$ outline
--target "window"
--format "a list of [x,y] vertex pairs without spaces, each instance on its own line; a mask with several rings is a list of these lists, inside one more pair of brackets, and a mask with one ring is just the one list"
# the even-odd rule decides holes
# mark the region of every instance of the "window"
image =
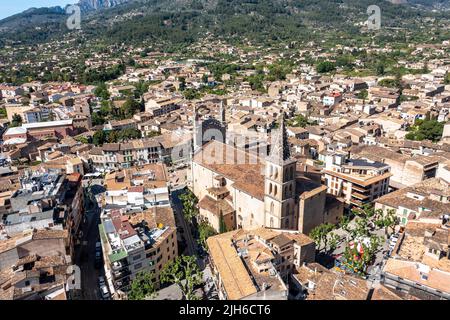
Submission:
[[139,260],[141,257],[140,253],[139,255],[133,256],[133,261]]
[[272,216],[270,219],[270,227],[273,228],[274,226],[274,221]]
[[139,263],[135,265],[134,269],[137,270],[141,268],[142,268],[142,263]]

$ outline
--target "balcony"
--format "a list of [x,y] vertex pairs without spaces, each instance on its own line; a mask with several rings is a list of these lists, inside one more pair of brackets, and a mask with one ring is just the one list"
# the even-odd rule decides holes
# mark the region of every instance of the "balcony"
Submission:
[[361,207],[370,202],[368,201],[363,201],[353,198],[351,198],[350,201],[350,203],[356,206]]
[[352,184],[352,189],[359,192],[360,193],[365,193],[370,192],[370,189],[365,189],[365,188],[355,184]]
[[113,273],[113,277],[116,281],[117,280],[130,275],[132,273],[127,269],[122,270],[124,271],[114,271]]
[[124,262],[114,262],[111,266],[111,268],[114,272],[122,270],[127,268],[128,267],[128,263]]
[[113,282],[116,289],[123,290],[129,286],[130,284],[130,280],[127,278]]
[[370,198],[370,196],[369,195],[365,195],[357,192],[353,192],[351,193],[352,197],[354,197],[363,201]]

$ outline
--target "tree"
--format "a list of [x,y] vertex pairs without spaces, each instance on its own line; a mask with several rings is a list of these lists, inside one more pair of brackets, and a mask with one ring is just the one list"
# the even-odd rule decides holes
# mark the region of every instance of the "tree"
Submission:
[[101,115],[101,116],[105,117],[109,115],[110,115],[111,111],[112,113],[111,105],[110,101],[106,100],[105,100],[101,102],[101,106],[99,112]]
[[137,274],[135,279],[131,283],[131,288],[128,294],[128,300],[143,300],[147,298],[153,298],[156,294],[156,289],[154,283],[154,273],[144,272],[142,271]]
[[5,118],[7,117],[7,113],[5,108],[0,108],[0,118]]
[[223,215],[224,214],[221,214],[219,224],[220,224],[219,226],[220,230],[219,228],[219,233],[224,233],[228,231],[228,229],[225,222]]
[[141,131],[137,130],[139,129],[130,128],[126,128],[126,129],[116,131],[117,135],[117,139],[113,142],[120,142],[126,140],[134,139],[138,139],[142,137]]
[[84,144],[89,144],[89,142],[88,138],[87,138],[84,136],[78,136],[80,137],[76,137],[75,140]]
[[361,90],[357,95],[357,97],[360,99],[366,100],[368,97],[368,91],[365,89]]
[[399,80],[397,79],[383,79],[378,82],[378,84],[381,86],[391,88],[399,88],[401,84]]
[[377,75],[381,76],[385,74],[385,69],[384,64],[380,63],[376,66],[376,71]]
[[397,223],[398,225],[398,218],[396,215],[395,210],[391,209],[390,208],[387,212],[383,217],[383,212],[379,208],[379,214],[378,218],[375,222],[376,226],[380,228],[384,228],[385,230],[385,235],[388,236],[389,232],[389,228],[394,228]]
[[210,237],[216,235],[217,233],[214,228],[205,221],[203,221],[199,224],[198,228],[199,234],[199,238],[198,242],[202,247],[207,248],[206,240]]
[[450,84],[450,73],[447,72],[444,79],[444,83],[446,84]]
[[434,142],[438,142],[441,138],[443,133],[444,123],[436,120],[432,120],[428,119],[424,120],[419,120],[419,119],[415,121],[415,125],[411,127],[409,132],[405,137],[409,140],[421,141],[424,140],[430,140]]
[[310,236],[315,242],[317,245],[317,250],[321,252],[321,245],[324,244],[324,248],[322,249],[327,249],[328,239],[328,234],[336,227],[332,224],[328,223],[326,224],[322,224],[316,227],[311,231]]
[[178,285],[181,290],[183,294],[184,299],[189,300],[197,300],[194,289],[195,285],[200,285],[203,281],[203,276],[197,264],[195,256],[183,256],[179,256],[174,260],[165,265],[160,274],[160,279],[162,283],[172,283]]
[[184,97],[189,100],[192,100],[201,98],[202,94],[197,90],[192,88],[187,88],[189,89],[185,89],[183,92]]
[[23,121],[21,116],[17,114],[14,114],[12,118],[12,121],[10,126],[13,127],[18,127],[22,125]]
[[138,99],[140,98],[147,92],[150,85],[151,84],[147,81],[138,81],[140,82],[135,85],[136,89],[134,93],[135,98]]
[[94,94],[98,97],[104,100],[108,100],[110,97],[110,95],[107,87],[105,83],[100,83],[102,84],[98,85],[94,91]]
[[184,91],[186,88],[186,81],[185,77],[179,77],[178,80],[180,82],[179,86],[179,90],[182,91]]
[[194,194],[188,189],[185,193],[181,194],[180,197],[179,197],[182,203],[183,207],[183,214],[184,216],[187,221],[191,221],[193,218],[197,216],[198,212],[197,206],[198,200]]
[[316,71],[319,73],[327,73],[335,70],[336,66],[335,63],[334,63],[330,61],[324,61],[319,63],[318,63],[316,67]]
[[336,249],[338,245],[341,240],[341,237],[338,235],[334,233],[330,233],[328,236],[328,252],[332,252]]
[[97,146],[102,145],[106,142],[107,136],[107,135],[104,130],[100,130],[96,132],[95,132],[93,136],[93,144]]
[[136,112],[140,111],[140,105],[137,101],[132,98],[129,97],[126,101],[121,107],[120,109],[124,119],[128,119],[132,117]]
[[349,232],[349,226],[350,220],[348,216],[343,216],[340,218],[339,225],[344,231]]
[[106,121],[103,117],[99,112],[95,112],[93,113],[92,114],[92,124],[95,126],[99,125],[103,125]]
[[310,124],[309,119],[304,116],[300,114],[301,115],[297,115],[293,118],[288,121],[288,125],[291,126],[296,127],[300,127],[304,128]]

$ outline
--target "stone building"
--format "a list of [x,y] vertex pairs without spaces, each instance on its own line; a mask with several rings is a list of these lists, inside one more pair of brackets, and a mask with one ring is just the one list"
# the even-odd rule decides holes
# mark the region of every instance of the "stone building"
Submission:
[[[216,224],[218,216],[223,215],[227,216],[227,221],[235,228],[246,228],[254,226],[295,230],[308,233],[316,226],[324,222],[325,216],[326,187],[313,182],[297,171],[295,159],[291,158],[284,122],[281,118],[279,131],[273,139],[271,151],[269,156],[255,154],[215,140],[210,141],[196,150],[193,157],[191,177],[191,189],[200,201],[200,214],[212,224]],[[215,198],[211,194],[221,194]],[[215,219],[207,218],[215,215]]]

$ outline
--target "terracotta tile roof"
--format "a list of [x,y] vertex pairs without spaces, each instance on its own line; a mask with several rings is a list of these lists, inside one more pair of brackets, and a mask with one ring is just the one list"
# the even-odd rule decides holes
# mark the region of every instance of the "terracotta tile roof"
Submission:
[[[198,152],[194,155],[194,162],[211,170],[235,182],[234,187],[247,193],[256,198],[264,200],[264,160],[255,155],[214,140],[208,143]],[[243,164],[239,164],[239,159],[242,159]]]
[[324,272],[321,276],[316,284],[316,289],[309,294],[307,300],[367,300],[369,292],[369,287],[365,280],[340,273],[328,272]]
[[216,216],[220,217],[221,214],[226,215],[234,212],[233,208],[226,200],[222,199],[216,200],[211,197],[207,195],[200,200],[198,204],[200,208],[208,211],[212,213]]
[[403,300],[400,296],[391,289],[386,287],[382,285],[378,285],[374,290],[372,295],[371,300]]
[[450,293],[450,273],[439,270],[434,268],[430,268],[428,274],[427,280],[425,280],[421,277],[420,264],[416,262],[390,258],[386,263],[383,272],[385,272],[422,285],[439,290],[443,292]]
[[231,244],[230,233],[226,233],[218,236],[208,238],[207,241],[212,260],[220,275],[224,287],[229,300],[237,300],[258,292],[257,289],[254,285],[241,259],[237,254],[235,249]]
[[66,230],[46,230],[42,229],[40,230],[36,230],[33,235],[32,238],[33,240],[50,239],[55,239],[59,238],[64,239],[68,237],[68,231]]

